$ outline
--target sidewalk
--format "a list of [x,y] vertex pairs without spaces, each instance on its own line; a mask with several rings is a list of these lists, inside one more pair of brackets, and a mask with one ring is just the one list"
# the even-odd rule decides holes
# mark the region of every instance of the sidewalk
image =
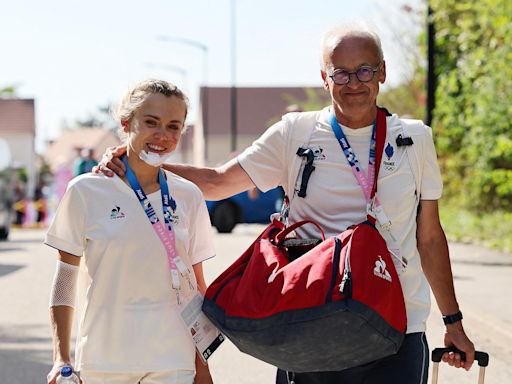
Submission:
[[[0,383],[34,384],[43,381],[51,365],[51,334],[48,315],[48,304],[49,288],[54,272],[56,251],[42,244],[44,231],[40,229],[15,229],[9,242],[0,242],[0,297],[4,310],[0,312]],[[450,244],[456,289],[461,309],[464,315],[464,326],[477,348],[490,353],[490,363],[486,377],[486,383],[504,384],[512,382],[512,276],[512,255],[466,245]],[[270,384],[275,382],[275,368],[238,351],[230,342],[226,341],[211,358],[210,367],[216,384]],[[214,234],[217,257],[204,263],[206,279],[209,283],[232,263],[248,247],[263,227],[252,225],[236,226],[234,233],[225,235]],[[478,367],[474,367],[469,373],[451,368],[443,364],[440,368],[440,383],[472,384],[477,383]],[[427,334],[431,349],[443,345],[444,328],[440,314],[433,299],[432,311],[427,324],[428,330]]]
[[[455,287],[459,304],[464,316],[463,324],[466,332],[477,348],[490,354],[489,365],[486,371],[486,383],[506,384],[512,381],[512,255],[476,246],[461,244],[450,244],[450,249]],[[443,364],[440,369],[440,383],[453,383],[462,384],[478,383],[477,373],[479,368],[476,364],[469,372],[455,370]],[[440,313],[433,298],[432,310],[427,325],[427,333],[431,349],[438,346],[443,346],[444,327],[441,322]]]
[[488,327],[502,334],[512,340],[512,255],[481,247],[462,244],[450,244],[450,249],[456,289],[461,307],[467,307],[465,315],[473,321],[480,321]]

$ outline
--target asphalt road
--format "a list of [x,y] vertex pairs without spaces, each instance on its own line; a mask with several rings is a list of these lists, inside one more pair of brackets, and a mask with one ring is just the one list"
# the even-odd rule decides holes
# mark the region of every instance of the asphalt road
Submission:
[[[42,244],[43,230],[24,230],[13,230],[10,241],[0,243],[0,344],[0,384],[23,384],[44,383],[52,358],[50,329],[48,319],[48,292],[54,270],[56,252]],[[490,353],[490,364],[486,372],[486,383],[506,384],[512,382],[512,263],[512,255],[496,253],[480,248],[457,244],[451,244],[450,248],[458,298],[464,315],[465,328],[477,347]],[[248,383],[273,383],[275,374],[274,368],[238,351],[230,342],[225,342],[211,358],[210,367],[216,384]],[[215,235],[217,257],[204,264],[207,281],[211,281],[242,253],[263,227],[255,225],[239,225],[231,235]],[[476,383],[478,370],[476,366],[469,373],[441,365],[439,383]],[[430,346],[442,346],[443,328],[439,312],[434,304],[428,323],[428,335]]]

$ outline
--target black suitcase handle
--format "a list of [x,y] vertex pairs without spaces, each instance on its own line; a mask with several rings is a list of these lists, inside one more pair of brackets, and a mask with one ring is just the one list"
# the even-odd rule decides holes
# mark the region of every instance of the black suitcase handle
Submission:
[[[465,353],[461,351],[454,347],[447,347],[443,348],[435,348],[432,352],[432,361],[438,363],[440,362],[444,353],[451,352],[457,353],[461,354],[461,358],[464,362],[466,358]],[[488,353],[479,351],[475,351],[475,360],[477,360],[480,367],[488,367],[489,357]]]

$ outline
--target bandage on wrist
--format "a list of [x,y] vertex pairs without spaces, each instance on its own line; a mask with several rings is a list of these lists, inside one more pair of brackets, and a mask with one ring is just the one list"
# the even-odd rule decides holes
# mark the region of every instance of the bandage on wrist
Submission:
[[76,296],[76,290],[78,278],[79,266],[76,266],[57,260],[56,271],[54,277],[50,295],[50,299],[49,306],[51,307],[64,305],[75,308]]

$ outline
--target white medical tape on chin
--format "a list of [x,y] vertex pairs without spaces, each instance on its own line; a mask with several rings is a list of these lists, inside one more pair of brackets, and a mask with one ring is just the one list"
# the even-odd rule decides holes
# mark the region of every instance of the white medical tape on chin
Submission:
[[75,308],[76,296],[76,290],[78,277],[79,267],[57,260],[56,271],[54,277],[50,295],[49,307],[65,305],[74,308]]

